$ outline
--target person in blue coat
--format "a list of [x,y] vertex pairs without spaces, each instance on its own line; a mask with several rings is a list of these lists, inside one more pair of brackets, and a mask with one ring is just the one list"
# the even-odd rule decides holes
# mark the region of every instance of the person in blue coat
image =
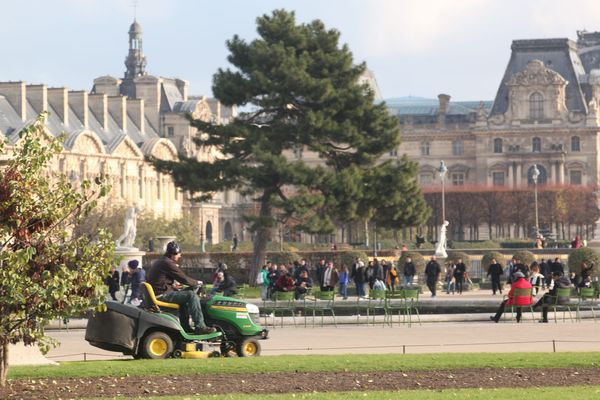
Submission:
[[139,260],[131,260],[128,262],[128,266],[131,272],[131,281],[130,279],[131,287],[131,294],[129,302],[130,303],[137,306],[141,303],[141,288],[142,284],[146,281],[146,277],[145,270],[139,266]]

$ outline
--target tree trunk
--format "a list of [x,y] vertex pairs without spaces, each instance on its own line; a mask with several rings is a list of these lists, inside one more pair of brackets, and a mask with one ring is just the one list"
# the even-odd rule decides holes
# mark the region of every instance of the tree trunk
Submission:
[[6,341],[1,345],[0,352],[0,386],[5,388],[6,384],[6,380],[9,364],[8,366],[9,350],[9,346],[8,341],[4,340]]
[[256,277],[260,269],[265,261],[266,249],[269,236],[271,230],[269,226],[264,226],[264,220],[271,218],[271,212],[270,195],[265,194],[261,200],[260,211],[260,220],[261,226],[257,229],[253,245],[253,252],[250,279],[250,283],[254,285],[256,281]]

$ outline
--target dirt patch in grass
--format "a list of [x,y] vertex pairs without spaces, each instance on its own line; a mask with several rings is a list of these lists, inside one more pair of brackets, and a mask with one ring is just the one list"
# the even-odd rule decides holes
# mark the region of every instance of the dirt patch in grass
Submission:
[[491,368],[427,371],[359,372],[316,372],[231,374],[206,374],[171,376],[143,376],[10,380],[6,388],[0,388],[0,399],[78,399],[86,397],[115,397],[119,396],[136,397],[171,395],[202,395],[236,393],[288,393],[340,391],[362,391],[420,389],[481,388],[586,385],[597,385],[600,380],[600,368],[524,369],[512,369],[508,368],[496,369]]

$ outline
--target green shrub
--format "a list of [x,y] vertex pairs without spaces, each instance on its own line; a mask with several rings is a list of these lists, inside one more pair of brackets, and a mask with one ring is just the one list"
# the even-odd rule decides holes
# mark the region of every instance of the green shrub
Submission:
[[459,251],[450,251],[446,260],[449,261],[458,262],[458,259],[462,259],[464,263],[468,266],[470,261],[470,257],[467,253]]
[[282,252],[267,252],[267,260],[272,262],[278,265],[283,264],[287,265],[288,264],[298,260],[301,258],[298,254],[291,252]]
[[399,260],[398,270],[401,275],[407,257],[411,257],[412,260],[416,267],[417,274],[423,274],[425,269],[425,260],[422,254],[417,252],[407,251],[408,252],[403,252]]
[[592,271],[592,276],[600,276],[600,256],[597,252],[590,248],[579,248],[570,253],[568,260],[568,267],[570,271],[574,271],[579,275],[581,272],[581,264],[585,261],[588,265],[594,264],[594,268]]
[[361,251],[340,251],[337,256],[337,260],[338,266],[345,265],[349,268],[354,264],[356,258],[358,258],[367,264],[368,257],[366,253]]
[[490,251],[492,252],[485,253],[483,257],[482,256],[481,264],[482,268],[487,272],[488,268],[491,263],[492,259],[497,259],[495,260],[504,266],[505,262],[504,261],[505,258],[503,254],[499,253],[500,252]]
[[526,250],[520,250],[522,251],[518,251],[513,254],[513,258],[517,258],[523,263],[527,265],[529,265],[534,261],[536,260],[536,256],[531,252]]

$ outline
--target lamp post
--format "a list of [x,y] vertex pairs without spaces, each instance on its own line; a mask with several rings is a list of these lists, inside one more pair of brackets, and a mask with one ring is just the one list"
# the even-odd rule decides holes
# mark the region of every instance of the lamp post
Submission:
[[377,235],[376,228],[377,230],[376,224],[374,221],[373,226],[373,256],[376,257],[378,256],[377,251]]
[[205,248],[204,231],[204,222],[203,211],[201,207],[200,209],[201,218],[200,227],[200,236],[201,252],[204,253],[206,252]]
[[445,216],[445,178],[448,170],[443,160],[440,162],[440,166],[438,170],[440,176],[442,187],[442,225],[446,219]]
[[539,235],[539,229],[538,208],[538,203],[537,186],[538,180],[540,173],[539,169],[537,168],[537,164],[534,164],[532,174],[532,178],[534,185],[534,192],[535,214],[535,229],[536,239]]

